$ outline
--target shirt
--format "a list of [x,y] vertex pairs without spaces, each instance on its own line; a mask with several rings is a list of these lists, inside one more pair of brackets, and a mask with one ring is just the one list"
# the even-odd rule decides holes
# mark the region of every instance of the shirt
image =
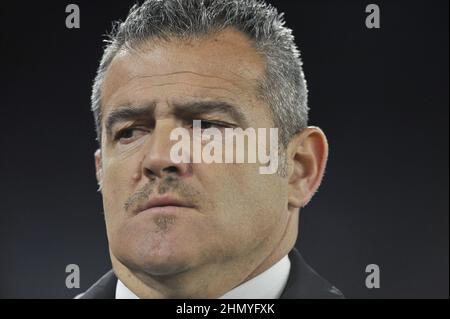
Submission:
[[[290,273],[290,259],[286,256],[262,273],[234,288],[219,298],[220,299],[278,299],[284,290]],[[136,295],[118,279],[116,287],[115,298],[118,299],[138,299],[140,298]]]

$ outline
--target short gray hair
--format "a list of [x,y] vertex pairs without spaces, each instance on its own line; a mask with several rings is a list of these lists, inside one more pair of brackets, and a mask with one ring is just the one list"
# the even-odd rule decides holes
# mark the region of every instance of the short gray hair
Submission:
[[95,120],[98,141],[101,143],[101,89],[103,80],[108,67],[119,50],[125,46],[132,47],[153,38],[168,40],[172,37],[192,37],[204,35],[230,28],[234,28],[243,33],[253,41],[257,52],[265,59],[266,65],[265,75],[257,82],[258,95],[270,108],[272,114],[274,127],[279,128],[279,134],[280,146],[286,146],[293,135],[303,130],[308,124],[307,87],[302,68],[300,53],[294,41],[292,30],[286,27],[283,14],[279,14],[276,8],[262,1],[256,0],[148,0],[140,5],[135,4],[130,10],[128,16],[124,22],[116,22],[110,35],[93,84],[91,100],[91,106]]

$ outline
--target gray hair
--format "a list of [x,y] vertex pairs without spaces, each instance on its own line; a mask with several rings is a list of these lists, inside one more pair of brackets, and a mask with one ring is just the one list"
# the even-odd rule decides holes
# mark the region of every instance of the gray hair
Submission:
[[116,22],[110,35],[93,84],[91,100],[98,140],[101,144],[101,87],[107,69],[117,52],[124,47],[132,47],[153,38],[168,40],[172,37],[194,37],[220,31],[226,28],[234,28],[243,33],[253,41],[257,52],[265,59],[266,65],[265,73],[257,84],[258,98],[262,99],[269,107],[272,114],[274,126],[279,128],[279,134],[280,146],[286,146],[293,135],[303,130],[308,124],[307,87],[302,68],[300,53],[294,41],[292,30],[286,27],[283,14],[279,14],[276,8],[262,1],[256,0],[148,0],[140,5],[133,5],[124,23]]

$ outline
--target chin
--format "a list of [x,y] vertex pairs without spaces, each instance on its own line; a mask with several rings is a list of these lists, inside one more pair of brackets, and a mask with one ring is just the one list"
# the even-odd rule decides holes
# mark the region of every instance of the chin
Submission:
[[195,266],[199,261],[200,253],[202,250],[198,242],[198,239],[192,236],[192,230],[187,229],[178,225],[173,225],[170,230],[164,231],[156,231],[147,227],[139,227],[132,232],[124,230],[118,233],[111,248],[116,258],[125,266],[131,270],[137,272],[143,272],[148,275],[157,276],[161,276],[174,275],[185,271]]

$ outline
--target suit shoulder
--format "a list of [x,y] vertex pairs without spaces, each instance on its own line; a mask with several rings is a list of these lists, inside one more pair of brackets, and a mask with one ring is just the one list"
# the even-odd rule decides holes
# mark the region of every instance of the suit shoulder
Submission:
[[117,278],[113,270],[110,270],[82,294],[76,296],[75,299],[115,299],[115,290],[117,282]]
[[343,299],[345,298],[342,292],[337,288],[331,284],[324,278],[319,275],[312,267],[308,265],[299,252],[294,248],[289,255],[291,262],[291,269],[288,281],[285,290],[280,298],[289,299]]

